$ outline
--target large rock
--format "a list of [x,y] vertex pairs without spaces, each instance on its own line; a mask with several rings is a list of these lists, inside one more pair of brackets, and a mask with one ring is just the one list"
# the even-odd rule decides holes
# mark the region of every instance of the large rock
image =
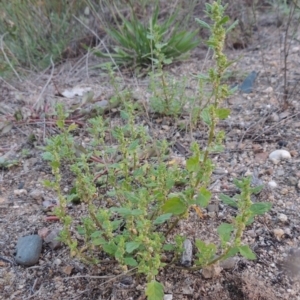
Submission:
[[18,240],[16,248],[16,254],[15,259],[18,264],[25,266],[31,266],[37,263],[39,259],[41,253],[42,247],[42,240],[40,236],[38,235],[29,235],[19,238]]

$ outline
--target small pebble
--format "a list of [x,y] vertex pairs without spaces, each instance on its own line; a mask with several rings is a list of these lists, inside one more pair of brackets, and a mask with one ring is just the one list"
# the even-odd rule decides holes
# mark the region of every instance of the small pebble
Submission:
[[279,142],[278,140],[278,146],[281,147],[286,147],[288,144],[288,142],[284,140],[280,140]]
[[182,265],[187,267],[191,266],[192,260],[192,253],[193,249],[192,242],[188,239],[186,239],[183,244],[183,246],[184,250],[182,254],[181,263]]
[[283,230],[279,228],[273,230],[274,235],[276,238],[276,239],[280,241],[284,234],[284,230]]
[[43,193],[41,189],[35,189],[33,190],[29,193],[29,195],[30,197],[37,201],[42,201],[43,199]]
[[279,214],[278,218],[280,221],[284,223],[287,222],[288,218],[286,215],[281,213],[282,214]]
[[277,175],[279,176],[283,176],[285,173],[286,172],[282,169],[278,169],[280,170],[277,170]]
[[291,150],[290,153],[292,157],[294,157],[298,156],[298,152],[295,150]]
[[163,300],[172,300],[173,299],[173,295],[171,294],[165,294]]
[[278,186],[276,182],[272,180],[273,181],[269,181],[268,184],[268,186],[273,189],[277,188]]
[[208,212],[218,212],[219,210],[219,205],[217,204],[209,204],[207,207]]
[[287,188],[283,188],[280,192],[283,196],[284,195],[288,194],[288,192],[289,192]]
[[256,233],[254,230],[248,230],[247,233],[250,237],[255,238],[257,234]]
[[273,92],[273,88],[270,86],[264,90],[264,92],[269,94]]
[[274,112],[275,113],[270,114],[272,115],[267,119],[271,122],[279,122],[280,120],[279,115],[278,114]]
[[273,162],[276,161],[276,162],[282,160],[286,160],[291,158],[291,154],[286,150],[282,150],[284,149],[280,150],[276,150],[270,153],[269,155],[269,159],[273,161]]
[[212,265],[210,266],[204,267],[201,271],[202,276],[206,279],[210,279],[216,277],[221,273],[222,269],[220,266],[216,265]]
[[289,228],[285,228],[284,233],[289,237],[291,237],[292,236],[291,231],[291,229]]
[[31,266],[37,263],[39,259],[41,253],[42,247],[42,240],[40,236],[38,235],[28,235],[30,236],[25,236],[18,239],[16,249],[16,254],[15,259],[18,264],[25,266]]
[[46,237],[45,235],[44,241],[49,245],[51,249],[55,250],[60,248],[62,246],[62,242],[58,240],[60,231],[61,231],[60,229],[56,228],[57,229],[53,229]]
[[299,180],[295,177],[291,176],[292,177],[287,178],[287,183],[291,186],[296,186],[298,181]]
[[214,174],[221,175],[229,173],[228,172],[228,170],[221,168],[217,168],[213,171]]
[[59,266],[62,262],[62,260],[58,258],[56,258],[53,263],[57,266]]
[[239,259],[238,257],[231,257],[225,260],[220,262],[220,267],[226,270],[228,270],[233,269],[236,265]]
[[16,189],[18,190],[14,190],[14,195],[16,196],[27,195],[27,190],[25,189]]
[[20,182],[18,186],[18,189],[24,189],[22,188],[26,185],[25,184],[24,182]]

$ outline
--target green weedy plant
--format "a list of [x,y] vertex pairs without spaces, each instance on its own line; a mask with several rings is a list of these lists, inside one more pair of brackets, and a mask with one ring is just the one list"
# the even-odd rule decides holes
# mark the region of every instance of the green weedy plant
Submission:
[[161,48],[165,45],[160,43],[160,33],[154,28],[150,28],[151,31],[148,37],[153,43],[153,49],[151,49],[152,57],[152,70],[150,73],[150,80],[149,89],[153,95],[150,98],[150,106],[153,111],[160,114],[172,116],[176,116],[180,115],[183,111],[184,107],[188,101],[188,99],[185,94],[186,79],[184,81],[184,77],[180,82],[171,77],[163,70],[163,66],[172,62],[171,58],[167,58],[165,54]]
[[[139,67],[147,67],[151,66],[154,60],[158,59],[155,52],[152,51],[159,48],[161,53],[163,53],[165,58],[164,63],[178,58],[189,51],[195,48],[201,41],[196,37],[198,31],[188,32],[183,30],[179,32],[179,22],[175,21],[177,14],[175,13],[169,17],[166,21],[159,25],[158,16],[160,10],[157,3],[155,10],[147,25],[140,21],[135,14],[133,8],[131,10],[131,16],[129,20],[123,17],[121,13],[117,15],[122,19],[122,24],[119,24],[117,28],[107,28],[106,30],[108,34],[114,41],[118,45],[113,49],[114,53],[106,53],[96,50],[94,51],[95,55],[111,59],[113,58],[116,64],[123,66],[129,66],[134,68]],[[153,32],[155,32],[156,38],[153,38]]]
[[[90,263],[100,262],[99,253],[105,253],[113,258],[119,263],[121,270],[144,274],[147,282],[145,293],[149,300],[164,299],[163,285],[155,279],[160,269],[176,264],[183,250],[183,242],[185,237],[173,234],[173,230],[180,220],[188,219],[191,206],[198,210],[207,206],[211,198],[211,193],[208,189],[214,166],[209,154],[221,151],[225,133],[216,129],[218,121],[227,117],[230,111],[219,106],[222,101],[231,94],[226,85],[221,84],[221,79],[229,63],[223,53],[223,48],[226,31],[224,25],[228,20],[224,15],[224,9],[220,0],[206,6],[207,13],[213,21],[213,26],[197,21],[208,27],[212,33],[208,43],[215,53],[216,66],[208,72],[208,76],[200,76],[212,85],[210,104],[201,112],[201,117],[208,127],[208,138],[206,148],[202,150],[195,141],[191,146],[192,153],[184,168],[176,164],[167,163],[169,144],[165,141],[153,141],[144,127],[135,125],[135,105],[119,94],[123,107],[121,114],[124,123],[119,126],[113,126],[101,116],[89,120],[88,130],[91,142],[81,152],[72,136],[75,124],[65,127],[66,113],[61,105],[57,107],[58,127],[62,133],[48,140],[43,156],[51,165],[54,179],[44,183],[49,187],[55,190],[59,199],[59,205],[56,210],[56,214],[64,225],[60,239],[69,246],[71,253]],[[197,270],[239,253],[248,259],[254,259],[255,255],[250,248],[242,243],[242,236],[245,229],[253,220],[256,215],[262,214],[271,208],[269,203],[251,203],[251,193],[259,192],[259,188],[250,188],[250,178],[234,181],[241,193],[232,198],[225,195],[220,196],[223,202],[238,209],[231,224],[222,224],[217,228],[220,238],[220,243],[212,244],[196,239],[195,244],[198,251],[193,266],[186,269]],[[74,221],[67,211],[67,203],[75,199],[82,201],[86,208],[87,214],[82,217],[76,229],[82,238],[76,240],[72,225]],[[74,185],[69,195],[64,195],[61,189],[61,175],[60,169],[63,162],[74,175]],[[173,253],[173,261],[165,262],[163,258],[166,251]],[[110,132],[112,136],[107,140]]]

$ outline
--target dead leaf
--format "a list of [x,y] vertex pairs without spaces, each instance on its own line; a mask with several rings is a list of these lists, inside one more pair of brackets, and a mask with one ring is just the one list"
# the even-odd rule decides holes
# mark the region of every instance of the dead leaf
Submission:
[[68,265],[64,267],[63,266],[62,270],[65,274],[70,275],[71,275],[72,272],[74,268],[73,267],[73,266]]
[[201,219],[205,218],[204,217],[204,216],[200,208],[196,205],[192,205],[192,207],[196,212]]

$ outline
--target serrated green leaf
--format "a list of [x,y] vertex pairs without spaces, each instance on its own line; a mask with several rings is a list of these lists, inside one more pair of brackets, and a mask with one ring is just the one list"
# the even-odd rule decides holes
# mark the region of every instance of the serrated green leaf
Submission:
[[271,209],[272,205],[271,203],[265,202],[258,202],[260,203],[255,203],[251,205],[250,210],[251,211],[253,215],[261,215],[267,212]]
[[256,256],[254,252],[250,249],[248,245],[243,245],[245,246],[240,246],[239,249],[240,254],[247,259],[252,260],[256,259]]
[[139,143],[139,140],[135,140],[128,146],[128,150],[131,151],[133,151],[137,149],[139,145],[140,141]]
[[258,186],[250,189],[250,192],[254,194],[259,194],[257,193],[261,192],[262,188],[263,190],[263,185],[259,186]]
[[239,247],[234,247],[230,249],[224,257],[223,259],[225,260],[226,259],[230,257],[232,257],[236,255],[239,251]]
[[51,180],[44,180],[43,183],[45,187],[52,188],[55,183],[50,181]]
[[153,223],[155,225],[163,224],[165,222],[171,218],[172,214],[173,213],[168,213],[161,215],[156,218]]
[[195,156],[191,157],[186,161],[186,169],[190,172],[196,172],[199,168],[199,158]]
[[85,230],[83,226],[77,226],[77,228],[76,228],[78,233],[81,235],[84,235],[85,234]]
[[103,250],[107,253],[111,255],[114,255],[117,250],[117,247],[114,242],[109,242],[111,243],[107,243],[103,245]]
[[147,283],[147,286],[145,292],[146,295],[148,300],[163,300],[164,294],[164,289],[162,284],[154,280],[150,281],[152,282]]
[[203,21],[197,18],[194,20],[201,25],[199,26],[203,26],[202,27],[210,30],[211,29],[210,25]]
[[206,243],[203,241],[196,239],[195,244],[198,250],[198,253],[196,254],[198,258],[198,264],[203,265],[207,264],[211,259],[213,259],[216,253],[217,248],[215,244],[211,243]]
[[121,110],[120,114],[122,119],[127,120],[128,120],[129,116],[129,115],[126,111],[122,110]]
[[203,188],[200,188],[199,192],[195,200],[195,203],[200,206],[202,207],[206,207],[208,205],[211,198],[211,192],[206,189],[207,188],[201,187]]
[[223,120],[227,118],[230,114],[230,110],[225,108],[219,108],[217,109],[216,110],[216,114],[219,119]]
[[133,203],[138,203],[140,200],[139,195],[138,197],[135,193],[131,192],[124,191],[124,195],[126,198],[128,200]]
[[230,20],[229,16],[224,16],[218,23],[219,26],[224,24],[228,22]]
[[64,127],[64,121],[62,120],[57,120],[56,124],[59,129],[63,129]]
[[249,175],[248,177],[246,177],[241,180],[239,180],[235,178],[234,177],[233,182],[237,188],[241,189],[245,186],[249,184],[250,184],[250,183],[252,179]]
[[111,190],[106,193],[106,194],[111,197],[115,197],[116,195],[116,191],[115,190]]
[[133,258],[131,257],[126,257],[125,256],[124,261],[126,265],[134,267],[138,265],[137,261]]
[[235,200],[232,198],[224,194],[222,194],[219,196],[223,203],[224,203],[233,207],[237,208],[238,206]]
[[42,157],[44,160],[53,161],[54,159],[54,155],[53,157],[52,153],[48,152],[44,152],[43,154],[42,152]]
[[216,153],[223,152],[224,150],[224,146],[222,145],[213,145],[213,146],[208,148],[210,153]]
[[250,217],[246,223],[246,226],[251,225],[254,221],[254,217],[252,217],[254,216]]
[[165,59],[164,58],[163,63],[167,65],[172,63],[172,59],[170,57],[169,59]]
[[60,167],[60,162],[58,161],[51,161],[50,166],[54,169],[56,169]]
[[102,232],[100,231],[96,231],[91,234],[91,238],[96,238],[101,236],[102,234]]
[[217,231],[219,235],[222,242],[225,243],[229,241],[232,233],[234,229],[234,227],[232,224],[224,223],[223,223],[218,226]]
[[182,200],[178,197],[174,197],[167,200],[162,207],[162,211],[165,213],[170,213],[176,215],[180,215],[186,212],[187,208],[187,207],[183,200]]
[[70,132],[78,128],[78,125],[75,123],[71,123],[73,124],[69,125],[68,130]]
[[163,250],[168,251],[173,251],[175,249],[175,245],[171,244],[166,244],[163,246]]
[[92,243],[97,246],[99,245],[103,245],[107,243],[107,242],[104,238],[100,237],[94,239],[93,238]]
[[207,125],[211,125],[211,117],[209,112],[209,108],[204,108],[201,113],[200,116],[201,114],[201,118]]
[[130,242],[126,243],[126,251],[127,253],[131,253],[139,247],[141,243],[137,242]]
[[131,209],[131,214],[129,215],[135,216],[139,216],[144,214],[144,211],[139,209],[133,209],[132,211]]

